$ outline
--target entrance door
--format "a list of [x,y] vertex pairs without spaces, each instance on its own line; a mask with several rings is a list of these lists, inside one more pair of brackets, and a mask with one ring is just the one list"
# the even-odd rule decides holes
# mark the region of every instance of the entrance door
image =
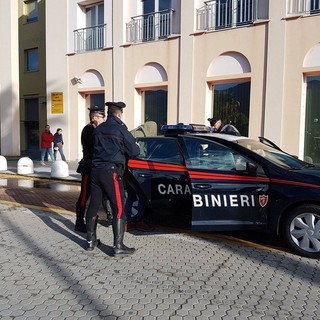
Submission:
[[214,95],[213,118],[220,118],[224,124],[231,124],[235,126],[244,137],[248,135],[249,122],[250,102],[250,81],[246,82],[233,82],[221,84],[215,84],[213,87]]
[[25,120],[22,124],[22,130],[23,136],[21,136],[21,153],[26,155],[34,159],[40,158],[39,157],[39,102],[38,98],[25,99]]
[[307,76],[307,86],[306,105],[305,128],[304,154],[304,160],[309,161],[318,164],[320,163],[320,106],[320,76]]
[[145,110],[144,115],[144,121],[154,121],[157,123],[158,133],[159,135],[161,131],[161,127],[163,124],[167,124],[167,91],[165,90],[148,90],[144,92],[144,99],[145,103],[144,110]]
[[90,94],[90,106],[97,106],[101,107],[105,106],[105,95],[102,93],[98,93],[100,94]]

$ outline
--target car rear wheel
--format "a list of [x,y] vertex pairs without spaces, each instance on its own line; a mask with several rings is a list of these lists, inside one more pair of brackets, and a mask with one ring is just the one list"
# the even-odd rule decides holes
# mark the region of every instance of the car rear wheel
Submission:
[[304,205],[306,206],[301,206],[292,211],[286,218],[283,225],[283,234],[288,244],[299,254],[305,257],[314,258],[320,258],[320,207],[315,205]]

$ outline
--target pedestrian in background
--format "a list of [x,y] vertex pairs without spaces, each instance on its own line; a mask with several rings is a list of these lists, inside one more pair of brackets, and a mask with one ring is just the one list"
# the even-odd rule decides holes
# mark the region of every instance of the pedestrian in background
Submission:
[[90,251],[99,245],[100,241],[97,237],[96,232],[99,206],[102,200],[104,194],[109,198],[113,215],[113,255],[115,256],[135,253],[135,249],[127,247],[123,243],[126,219],[124,212],[125,195],[124,189],[123,176],[126,163],[128,158],[135,156],[139,154],[139,148],[133,136],[128,130],[126,126],[121,119],[123,109],[127,106],[122,102],[107,102],[108,110],[108,116],[106,122],[102,123],[94,130],[93,134],[94,148],[92,161],[91,180],[91,197],[89,207],[86,215],[87,237],[88,245],[87,250]]
[[41,137],[41,145],[40,143],[41,151],[41,165],[45,165],[44,159],[46,154],[46,153],[50,155],[51,161],[54,162],[55,160],[53,154],[52,147],[53,139],[54,139],[53,135],[50,131],[50,127],[47,123],[47,125],[45,125],[45,130],[42,132]]
[[65,161],[66,161],[66,159],[63,150],[64,141],[63,140],[62,129],[60,128],[59,127],[54,135],[54,141],[53,139],[54,145],[54,159],[57,160],[57,152],[59,152],[62,160]]
[[[90,121],[83,129],[81,135],[81,139],[82,151],[83,155],[81,160],[76,171],[81,174],[81,188],[80,192],[79,197],[76,203],[76,216],[75,231],[82,232],[86,232],[85,217],[86,204],[91,194],[91,171],[93,152],[93,145],[92,136],[93,132],[97,125],[105,119],[105,106],[100,107],[98,106],[93,106],[88,108]],[[104,197],[102,201],[102,206],[106,212],[107,218],[107,224],[111,224],[112,220],[112,213],[108,199]]]

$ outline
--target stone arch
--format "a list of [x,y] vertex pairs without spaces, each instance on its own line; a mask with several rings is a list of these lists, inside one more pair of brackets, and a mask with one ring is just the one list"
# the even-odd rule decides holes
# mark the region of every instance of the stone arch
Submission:
[[137,72],[135,79],[135,84],[152,83],[156,83],[163,82],[168,80],[167,74],[165,70],[160,64],[156,63],[149,63],[145,65]]
[[104,87],[105,84],[102,76],[98,71],[91,69],[92,70],[87,70],[81,77],[81,84],[78,86],[81,88],[100,87]]
[[227,52],[222,54],[211,62],[207,71],[207,77],[212,77],[228,75],[248,73],[251,72],[251,68],[250,64],[248,60],[245,56],[240,53],[236,52]]
[[303,63],[303,67],[319,67],[320,65],[320,44],[317,44],[311,48],[307,53],[304,59]]

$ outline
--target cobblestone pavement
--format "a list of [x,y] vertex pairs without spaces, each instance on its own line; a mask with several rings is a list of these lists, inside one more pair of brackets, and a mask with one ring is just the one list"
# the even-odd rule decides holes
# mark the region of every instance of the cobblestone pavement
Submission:
[[[55,183],[48,183],[49,188],[19,187],[18,180],[11,178],[0,189],[0,320],[19,319],[166,319],[226,319],[320,319],[320,282],[319,261],[300,257],[287,252],[227,240],[217,237],[201,237],[197,234],[157,229],[153,232],[126,232],[125,243],[138,249],[134,255],[125,257],[111,257],[112,229],[98,224],[98,234],[102,242],[101,246],[92,252],[85,252],[85,234],[74,232],[74,202],[78,194],[77,186],[54,188]],[[0,183],[4,184],[5,177],[0,178]]]

